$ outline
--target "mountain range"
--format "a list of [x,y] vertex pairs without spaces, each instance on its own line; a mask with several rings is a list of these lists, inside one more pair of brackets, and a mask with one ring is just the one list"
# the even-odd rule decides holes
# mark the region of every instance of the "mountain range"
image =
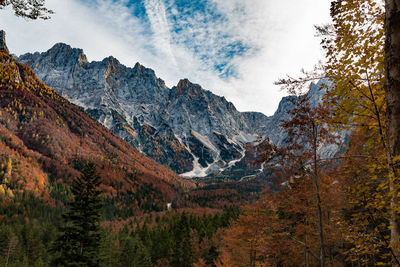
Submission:
[[109,204],[127,215],[147,210],[162,210],[166,208],[166,204],[181,195],[183,191],[194,187],[193,183],[183,180],[172,171],[166,167],[145,156],[92,118],[81,108],[71,103],[39,80],[29,67],[18,62],[5,51],[0,51],[0,195],[6,195],[11,198],[17,195],[32,194],[43,199],[49,204],[56,205],[68,196],[68,189],[64,186],[71,183],[72,179],[80,174],[85,162],[90,161],[96,162],[98,172],[103,179],[102,190]]
[[[133,68],[126,67],[115,58],[111,56],[100,61],[89,62],[82,49],[74,48],[59,42],[46,52],[28,53],[15,58],[20,62],[29,66],[42,82],[49,86],[62,96],[85,110],[89,115],[143,153],[143,154],[172,169],[183,177],[201,177],[234,171],[240,169],[254,173],[262,169],[261,163],[256,161],[255,148],[267,141],[279,146],[284,142],[286,135],[280,127],[281,120],[289,118],[287,112],[292,106],[291,95],[282,99],[275,114],[269,117],[259,112],[239,112],[231,102],[204,89],[200,85],[192,83],[187,79],[180,80],[176,86],[168,88],[162,79],[158,78],[153,70],[136,63]],[[313,102],[320,102],[323,93],[319,89],[324,80],[311,85],[309,93]]]

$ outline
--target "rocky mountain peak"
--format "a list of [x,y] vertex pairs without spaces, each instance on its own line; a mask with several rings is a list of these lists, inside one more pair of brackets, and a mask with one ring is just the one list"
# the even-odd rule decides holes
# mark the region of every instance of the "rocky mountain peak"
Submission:
[[143,68],[146,68],[138,62],[137,62],[134,67],[135,70],[139,71]]
[[81,48],[72,48],[71,46],[64,43],[56,43],[51,49],[47,51],[48,55],[51,55],[56,56],[59,58],[71,59],[77,61],[80,59],[86,59],[86,63],[87,61],[86,56]]
[[182,95],[186,92],[192,95],[201,94],[205,92],[200,85],[192,83],[186,77],[185,79],[181,79],[178,83],[176,87],[172,88],[174,89],[178,92],[178,96]]
[[120,67],[120,63],[117,59],[112,56],[109,56],[103,60],[107,66],[107,68],[105,72],[105,77],[107,77],[114,74],[118,72],[118,70]]
[[[283,98],[276,113],[272,116],[268,117],[261,113],[249,112],[243,113],[238,111],[233,104],[224,98],[204,89],[199,85],[191,82],[187,79],[180,80],[177,85],[169,89],[153,70],[138,63],[132,68],[125,66],[113,57],[109,57],[100,62],[87,62],[82,50],[61,43],[44,53],[25,54],[19,57],[20,61],[30,66],[46,84],[51,86],[74,103],[86,109],[90,115],[148,156],[169,167],[186,177],[201,177],[230,168],[245,157],[246,144],[255,140],[260,136],[268,137],[271,142],[279,146],[283,143],[287,136],[280,126],[281,120],[289,118],[288,110],[292,108],[291,96]],[[321,84],[312,85],[310,93],[316,103],[320,100],[321,94],[317,89]]]
[[182,79],[178,82],[177,87],[177,88],[179,91],[183,91],[183,90],[191,85],[191,82],[187,79]]
[[105,62],[107,62],[107,64],[112,65],[119,65],[120,63],[115,57],[111,56],[108,57],[102,60]]
[[279,104],[278,108],[275,112],[274,115],[276,115],[280,114],[285,113],[293,107],[293,101],[298,97],[291,95],[289,96],[287,96],[283,97]]
[[134,69],[130,69],[133,77],[139,78],[139,77],[149,82],[154,86],[156,86],[162,88],[166,88],[165,81],[159,78],[158,78],[153,70],[142,65],[138,62],[137,62],[133,68]]
[[43,53],[39,53],[37,52],[33,54],[29,53],[23,55],[17,58],[21,61],[29,65],[33,64],[40,66],[42,65],[53,69],[58,68],[71,68],[76,65],[82,66],[88,63],[87,58],[82,49],[74,48],[64,43],[57,43],[51,48],[47,51]]
[[88,63],[88,61],[86,56],[83,52],[79,55],[78,60],[78,64],[81,66],[86,63]]
[[1,30],[0,33],[0,51],[3,51],[9,53],[9,51],[6,44],[6,34],[4,30]]
[[139,63],[140,62],[137,62],[134,67],[133,70],[135,74],[144,75],[142,76],[147,76],[151,77],[152,76],[156,77],[155,73],[152,69],[148,68],[147,68]]
[[310,88],[307,94],[310,96],[310,103],[311,101],[313,107],[316,107],[322,98],[325,93],[326,93],[326,89],[331,86],[332,86],[332,82],[331,82],[326,78],[322,78],[324,79],[320,79],[317,83],[312,83],[310,84]]

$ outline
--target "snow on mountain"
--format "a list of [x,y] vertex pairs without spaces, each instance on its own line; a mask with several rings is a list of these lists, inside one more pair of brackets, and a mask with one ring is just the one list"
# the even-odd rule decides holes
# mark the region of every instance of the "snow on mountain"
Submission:
[[[26,54],[16,58],[21,62],[31,67],[39,79],[75,104],[86,110],[90,115],[143,153],[186,177],[202,177],[231,168],[246,157],[246,144],[256,141],[260,136],[269,138],[271,142],[279,146],[284,142],[286,135],[279,126],[282,119],[288,119],[287,111],[294,105],[289,100],[295,96],[284,97],[274,115],[269,117],[259,112],[239,112],[231,102],[204,89],[199,85],[182,78],[175,87],[167,88],[163,80],[156,76],[154,71],[137,63],[133,68],[126,67],[113,57],[109,57],[99,62],[89,62],[81,49],[72,48],[65,44],[60,43],[43,53]],[[320,101],[322,95],[319,91],[320,84],[312,84],[310,91],[314,102]]]

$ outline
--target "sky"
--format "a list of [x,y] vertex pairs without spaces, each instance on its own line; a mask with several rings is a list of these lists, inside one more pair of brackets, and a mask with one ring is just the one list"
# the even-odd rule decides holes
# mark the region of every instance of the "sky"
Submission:
[[323,60],[323,52],[319,45],[320,41],[315,35],[314,26],[330,22],[329,14],[330,0],[132,0],[46,0],[46,5],[55,12],[50,20],[31,21],[14,16],[11,9],[0,10],[0,28],[6,31],[7,45],[11,53],[18,55],[34,51],[44,52],[57,43],[62,42],[77,48],[82,48],[90,61],[94,60],[98,61],[111,55],[127,66],[132,67],[138,62],[147,67],[155,70],[157,76],[164,80],[169,87],[176,85],[180,79],[187,78],[192,82],[196,83],[233,103],[239,111],[258,111],[271,116],[277,108],[281,97],[288,94],[272,83],[279,78],[289,75],[296,76],[302,68],[311,69],[319,60]]

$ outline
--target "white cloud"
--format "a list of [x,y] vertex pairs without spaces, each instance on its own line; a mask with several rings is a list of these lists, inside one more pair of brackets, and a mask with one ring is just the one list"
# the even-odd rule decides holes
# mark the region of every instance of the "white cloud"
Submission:
[[[165,80],[169,86],[175,85],[180,78],[187,78],[218,94],[223,95],[241,111],[260,111],[271,115],[276,109],[280,99],[285,93],[280,91],[272,82],[288,73],[297,73],[302,67],[311,68],[321,56],[318,39],[314,38],[314,25],[328,21],[330,0],[289,0],[285,1],[261,0],[213,0],[207,8],[213,8],[223,17],[216,22],[212,16],[206,12],[180,16],[172,0],[144,0],[149,25],[132,15],[134,7],[126,7],[127,0],[117,2],[109,0],[97,0],[96,8],[88,4],[84,5],[77,0],[48,0],[47,5],[57,13],[48,21],[28,21],[14,16],[11,11],[1,11],[0,25],[7,33],[8,48],[15,54],[38,51],[45,51],[57,42],[64,42],[83,49],[90,60],[100,60],[106,56],[113,55],[126,65],[131,67],[137,61],[155,70],[158,76]],[[237,78],[221,78],[219,72],[214,69],[214,64],[225,63],[236,70]],[[228,45],[239,41],[247,50],[228,60],[223,57]],[[173,31],[174,22],[183,28],[178,34]],[[170,21],[173,15],[178,16],[178,22]]]
[[[15,17],[12,12],[4,11],[1,17],[1,26],[7,33],[7,41],[9,48],[13,53],[18,54],[37,51],[45,51],[56,43],[61,42],[67,43],[74,47],[82,48],[91,60],[100,60],[106,56],[113,55],[126,61],[126,55],[129,58],[143,59],[142,55],[149,54],[143,48],[145,41],[141,38],[136,39],[135,43],[130,35],[138,37],[141,36],[140,23],[131,16],[127,9],[117,5],[112,5],[107,1],[102,1],[97,10],[94,10],[89,7],[85,6],[74,0],[48,0],[47,5],[57,13],[52,16],[52,19],[47,21],[30,21]],[[128,50],[131,51],[127,54],[123,53]],[[129,32],[125,32],[126,28],[129,28]]]
[[[302,67],[310,69],[322,56],[318,39],[314,38],[314,24],[318,24],[329,20],[329,7],[330,1],[294,0],[288,1],[228,0],[214,0],[222,11],[225,11],[230,19],[230,23],[239,29],[239,34],[252,41],[252,45],[261,48],[255,55],[239,59],[235,63],[241,75],[240,79],[230,81],[230,85],[235,88],[234,94],[229,97],[240,110],[260,110],[270,114],[276,110],[279,99],[287,92],[281,92],[278,87],[273,85],[273,82],[287,74],[297,74]],[[245,15],[237,16],[238,12],[234,12],[244,5]]]
[[150,21],[151,27],[153,33],[153,37],[154,45],[158,54],[157,56],[166,57],[171,60],[170,64],[176,65],[175,58],[171,48],[170,31],[166,14],[165,6],[163,0],[144,0],[144,4],[146,9],[147,15]]

